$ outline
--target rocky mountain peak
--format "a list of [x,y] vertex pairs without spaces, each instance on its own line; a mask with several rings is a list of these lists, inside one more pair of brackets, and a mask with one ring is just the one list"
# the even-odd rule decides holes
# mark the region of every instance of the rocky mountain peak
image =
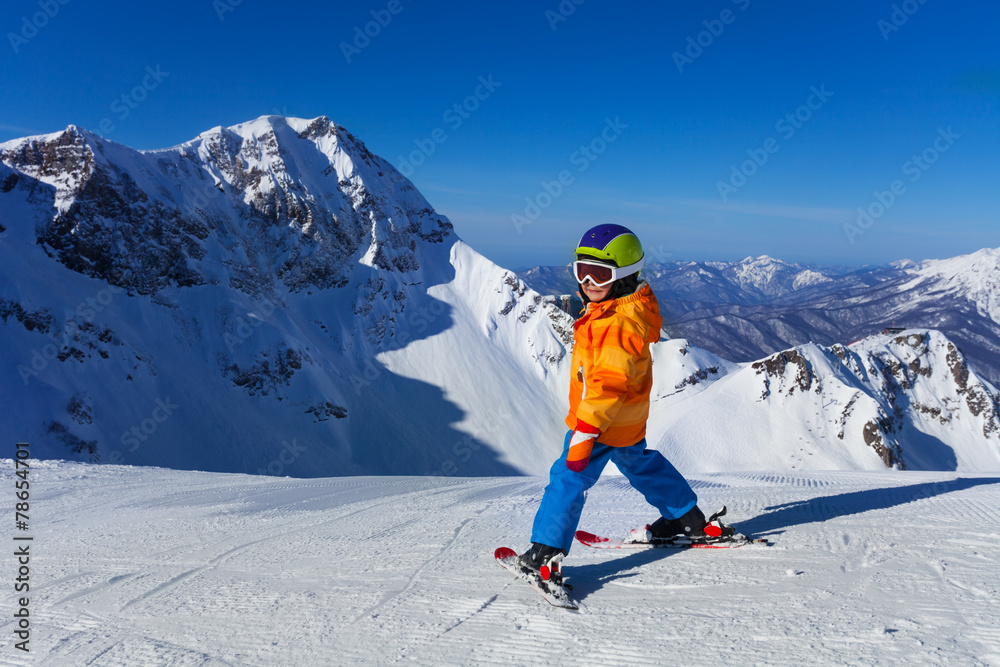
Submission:
[[[37,232],[37,242],[68,268],[139,293],[154,293],[168,286],[192,286],[223,281],[250,294],[272,291],[278,286],[292,291],[346,287],[358,265],[396,273],[420,272],[422,247],[439,243],[453,234],[451,223],[436,213],[405,178],[341,126],[324,116],[310,120],[264,115],[258,119],[230,127],[216,127],[183,144],[165,150],[135,151],[71,125],[65,131],[0,144],[0,158],[15,174],[56,187],[55,206]],[[9,173],[0,186],[13,188]]]
[[983,438],[1000,448],[1000,411],[997,391],[977,377],[956,345],[936,330],[909,330],[897,335],[879,334],[846,347],[809,344],[778,352],[748,366],[754,374],[759,403],[772,404],[782,412],[827,415],[836,428],[837,439],[860,439],[877,454],[887,467],[928,467],[927,442],[938,442],[937,466],[948,458],[945,441],[974,442]]
[[886,394],[895,413],[900,414],[907,410],[919,413],[924,420],[947,425],[957,420],[966,421],[985,438],[995,440],[1000,447],[1000,398],[995,389],[978,378],[957,346],[936,330],[910,331],[873,345],[870,341],[866,344],[870,373]]
[[94,146],[99,145],[100,139],[95,135],[70,124],[66,129],[60,132],[10,141],[0,144],[0,161],[26,176],[55,187],[59,198],[65,202],[80,189],[82,185],[95,171],[97,161]]

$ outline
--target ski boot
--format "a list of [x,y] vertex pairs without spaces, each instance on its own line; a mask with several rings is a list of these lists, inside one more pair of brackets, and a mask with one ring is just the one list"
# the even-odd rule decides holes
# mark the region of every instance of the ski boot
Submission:
[[568,585],[564,584],[561,567],[561,561],[567,555],[564,550],[534,542],[528,550],[517,558],[518,564],[526,574],[534,573],[542,582],[547,582],[551,585],[560,588],[573,589]]
[[674,519],[669,519],[661,517],[644,529],[636,529],[631,532],[629,541],[636,542],[675,541],[685,538],[694,543],[706,543],[716,541],[725,541],[735,534],[734,527],[721,523],[720,518],[726,514],[725,506],[706,520],[703,512],[696,506],[681,517]]

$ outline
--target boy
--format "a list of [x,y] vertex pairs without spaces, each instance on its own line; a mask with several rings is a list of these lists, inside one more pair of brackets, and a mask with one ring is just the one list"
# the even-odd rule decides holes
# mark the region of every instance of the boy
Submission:
[[646,449],[645,433],[652,377],[649,344],[659,340],[662,321],[655,296],[648,284],[638,279],[644,256],[638,237],[622,225],[602,224],[587,231],[579,243],[573,267],[586,312],[575,322],[567,426],[571,429],[566,435],[563,452],[550,469],[550,481],[535,517],[529,550],[519,557],[521,564],[561,583],[560,562],[570,549],[585,500],[585,492],[595,484],[608,461],[613,461],[629,481],[663,515],[638,539],[661,538],[682,534],[696,539],[733,533],[732,527],[707,522],[690,485],[659,451]]

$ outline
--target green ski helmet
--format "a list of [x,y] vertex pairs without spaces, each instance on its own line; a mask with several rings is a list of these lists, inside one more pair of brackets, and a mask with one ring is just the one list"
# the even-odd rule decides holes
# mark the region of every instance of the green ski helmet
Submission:
[[607,223],[593,227],[584,234],[575,251],[578,259],[594,258],[603,262],[613,263],[616,267],[623,268],[642,263],[644,256],[644,252],[637,236],[629,229],[620,225]]

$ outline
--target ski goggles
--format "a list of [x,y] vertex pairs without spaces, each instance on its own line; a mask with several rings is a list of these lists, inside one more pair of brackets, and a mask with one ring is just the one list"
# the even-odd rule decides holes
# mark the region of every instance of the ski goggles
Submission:
[[615,267],[605,264],[583,260],[573,261],[574,274],[578,283],[582,283],[588,280],[597,287],[603,287],[619,279],[639,272],[643,265],[643,258],[637,262],[624,268]]

